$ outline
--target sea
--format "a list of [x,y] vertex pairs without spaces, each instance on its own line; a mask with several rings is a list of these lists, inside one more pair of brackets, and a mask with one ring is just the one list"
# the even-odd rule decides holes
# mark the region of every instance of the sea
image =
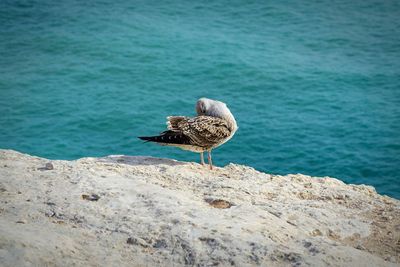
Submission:
[[335,177],[347,183],[372,185],[379,193],[400,199],[400,0],[371,0],[243,1],[137,1],[115,0],[111,1],[45,0],[0,0],[0,147],[51,159],[77,159],[83,157],[99,157],[114,154],[141,155],[199,162],[199,154],[142,142],[137,136],[156,135],[166,129],[166,117],[170,115],[194,116],[196,99],[205,97],[225,102],[236,118],[239,128],[234,137],[227,143],[212,152],[215,165],[222,166],[232,163],[251,166],[260,171],[276,174],[302,173],[310,176]]

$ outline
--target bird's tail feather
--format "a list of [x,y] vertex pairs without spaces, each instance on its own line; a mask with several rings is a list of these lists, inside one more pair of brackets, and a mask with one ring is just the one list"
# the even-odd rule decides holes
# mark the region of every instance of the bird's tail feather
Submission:
[[190,140],[186,135],[170,130],[162,132],[159,136],[138,137],[138,138],[147,142],[154,142],[162,144],[190,144]]
[[146,142],[150,142],[153,140],[150,140],[154,137],[137,137],[140,139],[145,141]]

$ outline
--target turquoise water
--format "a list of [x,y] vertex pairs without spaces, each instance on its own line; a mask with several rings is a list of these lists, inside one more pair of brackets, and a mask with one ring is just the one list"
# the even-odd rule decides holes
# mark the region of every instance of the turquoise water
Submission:
[[350,183],[373,185],[381,193],[400,198],[400,1],[217,1],[213,3],[196,3],[192,1],[86,1],[25,1],[1,0],[0,5],[0,148],[8,148],[52,159],[73,159],[86,156],[100,156],[112,154],[146,155],[198,162],[198,154],[171,148],[142,143],[136,136],[157,134],[165,129],[165,117],[169,115],[193,115],[195,101],[203,96],[227,102],[237,120],[240,128],[232,140],[214,151],[214,164],[222,166],[230,162],[249,165],[270,173],[302,173],[315,176],[333,176]]

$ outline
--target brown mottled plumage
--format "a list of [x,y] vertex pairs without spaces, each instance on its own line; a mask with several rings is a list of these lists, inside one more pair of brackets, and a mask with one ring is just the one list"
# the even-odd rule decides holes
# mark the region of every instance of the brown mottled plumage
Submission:
[[176,132],[180,132],[187,136],[191,141],[191,145],[199,146],[207,150],[212,148],[218,145],[231,135],[232,129],[230,129],[226,121],[222,119],[214,117],[208,116],[199,116],[191,118],[187,117],[176,117],[170,116],[167,123],[168,129]]
[[219,101],[204,98],[200,98],[196,104],[196,110],[199,115],[195,117],[175,116],[171,116],[167,117],[167,126],[168,130],[163,132],[159,136],[143,137],[139,137],[140,139],[158,143],[162,145],[174,146],[195,152],[201,153],[201,163],[204,164],[203,152],[208,150],[208,159],[210,167],[212,170],[211,150],[214,148],[219,146],[229,140],[234,134],[238,128],[235,119],[225,104]]

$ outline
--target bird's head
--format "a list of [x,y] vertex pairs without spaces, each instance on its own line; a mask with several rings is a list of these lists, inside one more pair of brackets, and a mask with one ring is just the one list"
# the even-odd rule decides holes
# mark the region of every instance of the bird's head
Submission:
[[201,98],[197,101],[196,106],[196,111],[199,116],[202,115],[206,115],[207,111],[210,107],[210,101],[212,100],[205,98]]
[[225,103],[219,101],[206,98],[201,98],[197,101],[196,106],[196,111],[198,116],[209,116],[216,117],[227,120],[231,125],[232,123],[232,128],[236,129],[238,128],[235,120],[232,114]]
[[199,116],[201,115],[219,117],[223,118],[224,116],[225,115],[229,113],[230,115],[230,112],[225,103],[219,101],[206,98],[201,98],[197,101],[196,106],[196,111]]

